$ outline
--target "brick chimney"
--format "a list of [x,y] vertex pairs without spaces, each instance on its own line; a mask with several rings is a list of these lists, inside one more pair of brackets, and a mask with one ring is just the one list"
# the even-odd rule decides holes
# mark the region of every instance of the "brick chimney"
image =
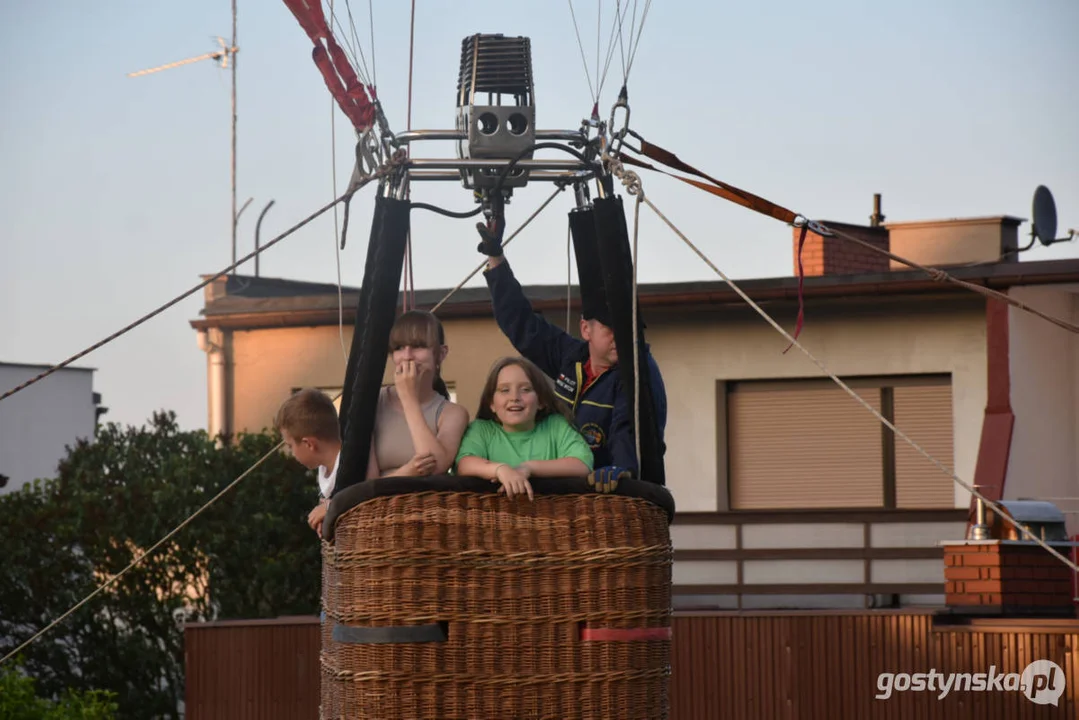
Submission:
[[[1073,588],[1070,568],[1039,546],[1032,543],[994,540],[972,541],[944,544],[946,603],[952,611],[973,614],[1076,617],[1076,609],[1073,603]],[[1070,554],[1072,543],[1050,543],[1067,558]]]
[[[882,273],[889,272],[889,258],[841,237],[823,237],[810,229],[807,233],[802,252],[803,271],[805,276]],[[889,232],[886,228],[855,225],[822,220],[823,225],[856,237],[884,250],[889,250]],[[798,244],[801,228],[793,228],[793,250],[794,272],[798,273]]]
[[1006,524],[993,512],[986,518],[986,509],[979,500],[978,520],[970,529],[967,540],[943,543],[945,567],[946,603],[952,613],[966,615],[1006,615],[1076,617],[1076,608],[1071,569],[1029,538],[1038,537],[1066,557],[1070,557],[1075,543],[1067,541],[1063,514],[1051,503],[1035,501],[1001,501],[1001,510],[1023,526],[1022,533]]
[[[208,304],[227,295],[227,287],[229,275],[222,275],[205,286],[204,291],[204,302]],[[206,280],[211,275],[201,275],[202,280]]]

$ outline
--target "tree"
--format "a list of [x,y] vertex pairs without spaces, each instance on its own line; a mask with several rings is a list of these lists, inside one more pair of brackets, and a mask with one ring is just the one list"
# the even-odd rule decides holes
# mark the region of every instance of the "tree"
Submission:
[[[24,668],[47,697],[60,697],[65,691],[98,688],[116,693],[120,717],[176,718],[184,687],[182,619],[254,618],[319,612],[321,559],[318,540],[304,520],[317,499],[317,487],[310,473],[282,453],[274,453],[227,494],[126,575],[25,650]],[[102,426],[93,442],[79,442],[60,464],[57,477],[0,497],[0,544],[6,556],[0,566],[0,653],[5,654],[81,600],[168,533],[280,442],[274,434],[243,434],[219,448],[204,431],[180,431],[173,413],[158,413],[146,428]]]

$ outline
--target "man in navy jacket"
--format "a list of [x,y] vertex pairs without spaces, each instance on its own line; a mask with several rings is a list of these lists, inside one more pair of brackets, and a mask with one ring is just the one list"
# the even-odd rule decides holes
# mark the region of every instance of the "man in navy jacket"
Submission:
[[[555,382],[555,391],[573,410],[578,428],[589,444],[594,454],[594,481],[601,490],[612,490],[625,470],[637,474],[636,446],[628,399],[619,378],[616,365],[619,360],[606,304],[602,302],[583,302],[580,324],[581,341],[536,314],[504,257],[499,242],[482,242],[479,249],[489,257],[484,276],[491,294],[495,318],[501,330],[519,353],[533,362]],[[661,453],[666,449],[663,439],[667,410],[664,384],[656,363],[646,344],[639,348],[640,368],[649,372]],[[625,361],[632,362],[631,347],[625,354]]]

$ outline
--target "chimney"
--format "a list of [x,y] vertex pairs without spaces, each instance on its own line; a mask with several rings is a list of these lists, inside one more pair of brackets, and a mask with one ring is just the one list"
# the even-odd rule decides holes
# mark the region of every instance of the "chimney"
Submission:
[[[823,237],[809,229],[802,249],[802,263],[804,276],[811,276],[886,273],[889,269],[889,258],[851,241],[838,237]],[[874,213],[870,218],[872,223],[869,227],[829,221],[821,221],[825,226],[853,236],[884,250],[890,250],[889,230],[879,225],[884,217],[880,212],[880,194],[874,194]],[[794,274],[798,274],[798,251],[801,228],[793,228]]]
[[[895,254],[927,266],[944,266],[999,262],[1018,252],[1018,226],[1023,220],[1008,216],[989,217],[891,223],[887,226],[892,250]],[[909,270],[907,266],[897,262],[891,262],[891,270]]]
[[874,193],[874,211],[870,218],[870,226],[875,228],[881,226],[885,217],[881,211],[881,193]]
[[[223,275],[218,277],[205,286],[204,291],[204,302],[208,304],[227,295],[227,287],[229,276]],[[202,279],[205,280],[211,275],[201,275]]]
[[1070,557],[1075,543],[1067,540],[1063,514],[1052,503],[1023,500],[1001,501],[1001,509],[1025,529],[1021,534],[994,514],[985,523],[986,510],[979,498],[978,522],[970,529],[968,540],[943,543],[945,567],[946,603],[952,615],[969,615],[1076,617],[1075,593],[1070,568],[1029,538],[1028,533],[1042,540],[1066,557]]
[[[848,240],[837,237],[823,237],[809,229],[802,249],[802,265],[805,276],[885,273],[889,271],[889,258]],[[854,236],[884,250],[889,250],[888,229],[860,226],[828,221],[822,221],[825,226]],[[798,273],[798,248],[801,228],[793,228],[794,273]]]

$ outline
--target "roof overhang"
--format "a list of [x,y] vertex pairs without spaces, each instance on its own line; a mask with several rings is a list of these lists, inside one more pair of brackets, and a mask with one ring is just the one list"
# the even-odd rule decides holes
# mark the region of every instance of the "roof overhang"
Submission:
[[[295,283],[297,292],[290,295],[288,281],[275,281],[275,294],[252,297],[229,295],[208,303],[201,318],[189,322],[194,329],[245,329],[337,325],[339,320],[338,294],[311,294],[311,284]],[[920,270],[858,275],[836,275],[804,278],[803,296],[806,300],[825,299],[863,302],[870,298],[879,298],[969,297],[974,292],[951,283],[933,280]],[[985,264],[947,269],[953,277],[975,285],[1003,291],[1015,286],[1066,285],[1073,287],[1079,282],[1079,258],[1036,262]],[[639,295],[641,308],[686,309],[745,304],[742,298],[723,281],[640,284]],[[793,277],[736,280],[740,288],[756,302],[798,302],[798,279]],[[462,289],[438,310],[441,318],[492,317],[491,303],[486,287]],[[566,305],[566,286],[562,285],[526,286],[524,291],[537,311],[565,310]],[[416,290],[416,307],[431,308],[442,300],[450,290]],[[345,321],[354,323],[358,293],[353,287],[342,294],[341,302]],[[571,307],[579,310],[579,294],[571,288]]]

